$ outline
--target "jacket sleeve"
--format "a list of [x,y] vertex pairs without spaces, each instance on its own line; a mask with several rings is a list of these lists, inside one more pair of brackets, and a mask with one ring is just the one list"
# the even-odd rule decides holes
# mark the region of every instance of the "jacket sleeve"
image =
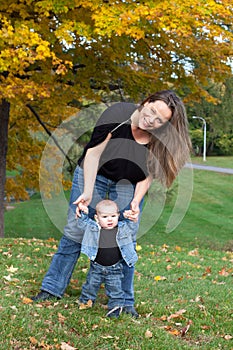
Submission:
[[83,212],[81,212],[81,217],[78,217],[77,220],[77,227],[82,230],[85,230],[86,228],[94,223],[95,223],[95,221],[89,218],[88,215]]
[[122,220],[122,225],[127,232],[131,237],[132,241],[136,241],[136,238],[139,227],[139,223],[138,222],[134,222],[130,220],[124,220],[123,222]]

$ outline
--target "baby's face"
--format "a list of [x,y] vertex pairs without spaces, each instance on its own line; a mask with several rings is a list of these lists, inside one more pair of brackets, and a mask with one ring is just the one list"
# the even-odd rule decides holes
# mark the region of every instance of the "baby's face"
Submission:
[[98,223],[102,228],[107,229],[111,229],[117,226],[118,222],[119,214],[115,209],[115,208],[111,210],[110,208],[107,208],[99,212],[95,215],[95,218]]

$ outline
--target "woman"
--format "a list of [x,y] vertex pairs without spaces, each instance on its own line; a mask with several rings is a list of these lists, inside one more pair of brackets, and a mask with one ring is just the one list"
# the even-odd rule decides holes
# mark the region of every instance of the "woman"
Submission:
[[[70,280],[74,268],[80,253],[83,234],[77,227],[76,219],[80,214],[80,207],[89,206],[89,216],[93,219],[95,206],[101,199],[108,198],[118,203],[122,219],[122,212],[131,208],[131,221],[139,218],[144,196],[148,190],[153,180],[156,179],[168,187],[172,184],[178,173],[188,159],[191,146],[188,130],[188,124],[185,109],[181,100],[173,91],[165,90],[151,95],[138,106],[132,103],[119,102],[105,110],[96,124],[89,143],[85,147],[74,174],[67,224],[57,252],[54,256],[49,269],[43,280],[40,293],[31,299],[35,301],[49,299],[53,297],[61,298]],[[124,311],[137,317],[138,315],[134,307],[134,296],[133,283],[134,267],[130,267],[124,264],[124,277],[122,285],[125,296],[125,304]]]

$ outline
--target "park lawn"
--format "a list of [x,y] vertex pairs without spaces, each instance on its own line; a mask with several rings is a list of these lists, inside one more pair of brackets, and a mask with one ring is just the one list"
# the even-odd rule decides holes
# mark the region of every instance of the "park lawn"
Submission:
[[[123,315],[118,319],[105,319],[107,299],[102,288],[93,309],[79,310],[77,303],[89,264],[88,259],[81,255],[69,286],[63,299],[33,305],[28,298],[39,290],[41,281],[48,268],[52,256],[56,249],[61,233],[48,218],[39,195],[34,195],[29,202],[14,204],[15,209],[7,211],[5,217],[6,237],[0,241],[0,268],[1,272],[0,303],[1,326],[0,331],[0,349],[86,349],[113,350],[140,349],[163,350],[202,349],[206,350],[233,349],[232,308],[233,241],[232,186],[232,175],[198,170],[194,170],[192,198],[186,214],[180,224],[171,232],[166,233],[166,226],[174,206],[177,185],[168,193],[163,210],[159,218],[138,240],[138,251],[139,259],[136,265],[135,282],[136,307],[140,315],[140,319],[134,319],[127,315]],[[145,212],[145,222],[150,219],[160,199],[156,197],[151,206],[150,210]],[[224,162],[220,166],[227,167]]]
[[[166,204],[162,213],[156,224],[144,235],[140,239],[141,242],[156,243],[160,245],[166,243],[170,245],[193,246],[203,248],[208,248],[216,250],[233,250],[233,220],[232,197],[233,175],[228,175],[220,173],[196,170],[194,172],[194,183],[191,202],[184,218],[178,227],[170,233],[166,233],[166,226],[174,206],[175,196]],[[155,210],[156,203],[154,209],[152,206],[151,211]]]
[[197,164],[205,165],[209,166],[213,166],[227,168],[233,168],[233,156],[217,156],[219,157],[213,156],[207,156],[206,159],[206,161],[203,161],[203,157],[192,157],[192,163]]
[[232,349],[232,297],[232,271],[233,253],[215,251],[208,249],[198,249],[191,245],[188,249],[180,246],[145,244],[138,246],[139,259],[136,265],[135,286],[136,307],[141,316],[137,320],[125,314],[118,319],[109,319],[105,317],[107,300],[104,293],[104,288],[100,290],[97,301],[93,308],[79,311],[77,303],[89,264],[88,259],[82,255],[75,270],[70,284],[63,299],[35,304],[28,298],[33,295],[39,290],[41,281],[49,265],[52,254],[56,251],[57,243],[54,239],[45,240],[17,238],[1,239],[0,246],[1,258],[0,268],[1,272],[0,305],[1,326],[0,333],[0,349],[52,349],[123,349],[179,350],[184,349]]
[[[232,194],[233,175],[195,169],[193,172],[193,180],[192,198],[182,221],[175,229],[168,233],[166,231],[166,226],[169,220],[176,198],[176,193],[178,189],[176,180],[172,189],[168,191],[164,205],[161,214],[156,221],[153,218],[155,213],[160,204],[160,195],[155,194],[155,198],[150,204],[149,209],[144,210],[142,222],[140,226],[140,231],[144,233],[140,237],[141,242],[161,245],[164,243],[171,245],[179,245],[184,246],[195,245],[196,247],[217,249],[233,249],[233,225]],[[66,215],[68,204],[69,192],[65,192],[67,202],[64,206],[64,195],[56,197],[52,202],[52,209],[48,206],[43,206],[43,202],[39,194],[32,196],[30,201],[15,203],[11,206],[15,209],[6,211],[5,216],[5,238],[17,237],[47,239],[51,237],[58,240],[61,236],[63,227],[66,223]],[[222,167],[229,167],[233,162],[233,157],[211,157],[211,165],[215,166],[220,163]],[[51,221],[46,210],[55,215],[55,220]],[[209,159],[204,163],[209,164]]]

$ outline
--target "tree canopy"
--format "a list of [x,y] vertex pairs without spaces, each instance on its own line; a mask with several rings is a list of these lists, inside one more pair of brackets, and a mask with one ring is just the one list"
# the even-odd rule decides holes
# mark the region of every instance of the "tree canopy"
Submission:
[[[50,131],[57,127],[67,116],[71,115],[87,100],[103,101],[113,91],[119,92],[119,99],[126,99],[140,100],[151,92],[161,89],[172,88],[186,101],[197,100],[202,96],[212,102],[213,98],[204,87],[210,79],[215,82],[220,82],[231,73],[232,45],[233,34],[232,30],[233,10],[232,0],[169,0],[161,1],[147,0],[143,1],[127,0],[123,1],[93,0],[10,0],[0,2],[0,116],[1,124],[0,159],[1,163],[0,176],[0,202],[3,202],[7,153],[7,168],[20,170],[20,176],[8,179],[5,189],[8,196],[13,195],[18,199],[26,196],[25,188],[38,187],[38,170],[43,141],[36,142],[32,135],[46,124]],[[41,116],[42,124],[26,106],[31,105]]]
[[105,89],[111,81],[114,85],[119,80],[126,91],[134,96],[146,94],[153,88],[163,88],[172,86],[182,91],[183,84],[190,86],[190,92],[199,91],[209,77],[218,80],[230,73],[230,67],[227,63],[232,56],[232,32],[233,6],[231,0],[217,1],[213,0],[171,1],[119,1],[45,0],[41,1],[23,0],[10,0],[0,5],[0,17],[1,23],[0,40],[1,97],[11,101],[17,97],[29,100],[49,97],[55,88],[55,82],[68,83],[75,85],[79,97],[91,95],[93,87]]

